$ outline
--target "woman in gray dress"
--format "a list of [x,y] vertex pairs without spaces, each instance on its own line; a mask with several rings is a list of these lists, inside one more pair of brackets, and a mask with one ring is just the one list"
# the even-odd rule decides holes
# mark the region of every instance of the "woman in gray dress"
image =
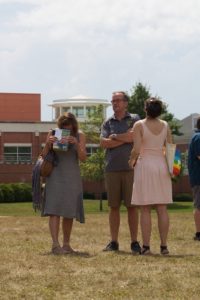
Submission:
[[[82,185],[79,166],[79,160],[83,162],[86,158],[85,135],[78,130],[78,124],[76,118],[72,113],[68,112],[68,113],[59,117],[57,125],[59,129],[66,129],[70,130],[70,134],[67,136],[61,137],[60,144],[67,144],[67,150],[55,150],[56,152],[58,163],[54,168],[50,176],[46,178],[45,193],[45,201],[43,213],[44,216],[49,216],[49,227],[52,239],[52,254],[62,254],[75,252],[70,245],[70,237],[74,218],[81,223],[84,223],[84,217]],[[47,135],[47,143],[54,144],[57,140],[54,129]],[[62,217],[63,244],[61,248],[59,241],[59,237],[60,217]]]

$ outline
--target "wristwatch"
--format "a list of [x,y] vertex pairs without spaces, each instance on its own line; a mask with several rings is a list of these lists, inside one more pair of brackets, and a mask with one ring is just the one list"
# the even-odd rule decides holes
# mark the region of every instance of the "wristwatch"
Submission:
[[114,140],[118,139],[117,138],[117,133],[116,135],[115,133],[111,135],[111,138]]

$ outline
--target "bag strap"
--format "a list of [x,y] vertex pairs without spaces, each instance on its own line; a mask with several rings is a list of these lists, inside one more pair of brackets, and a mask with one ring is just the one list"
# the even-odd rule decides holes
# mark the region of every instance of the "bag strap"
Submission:
[[[50,143],[46,142],[44,147],[41,152],[40,155],[41,156],[44,158],[48,153],[48,152],[53,150],[53,144],[48,144]],[[50,136],[52,131],[50,131],[47,136],[47,141],[49,137]]]

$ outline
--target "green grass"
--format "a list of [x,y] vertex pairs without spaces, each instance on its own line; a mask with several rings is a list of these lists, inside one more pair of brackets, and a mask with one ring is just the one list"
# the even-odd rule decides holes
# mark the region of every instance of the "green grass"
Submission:
[[[98,213],[98,201],[85,201],[86,213],[86,224],[74,223],[71,240],[71,246],[80,251],[76,254],[72,255],[55,256],[50,254],[51,242],[47,218],[41,218],[38,214],[35,216],[32,209],[31,203],[5,204],[0,205],[1,213],[12,214],[7,217],[0,217],[0,235],[1,239],[0,248],[0,300],[19,300],[23,299],[34,300],[51,300],[55,299],[64,300],[161,300],[198,300],[200,293],[199,277],[200,273],[200,242],[193,241],[194,227],[193,215],[190,211],[192,204],[180,203],[170,210],[170,227],[168,242],[170,253],[169,257],[164,257],[159,254],[160,242],[156,214],[152,213],[152,227],[151,244],[152,256],[135,256],[130,253],[130,237],[127,222],[127,214],[122,212],[119,237],[120,251],[117,253],[108,253],[101,251],[110,239],[108,221],[108,213]],[[139,227],[138,240],[141,241],[141,231]],[[62,233],[60,233],[60,241],[62,241]],[[95,213],[91,213],[91,209],[95,210]],[[19,214],[24,216],[13,216]],[[106,202],[103,202],[105,209]]]
[[[39,215],[39,212],[35,213],[30,202],[26,203],[22,202],[24,203],[0,203],[0,216],[30,216]],[[107,201],[103,199],[103,211],[101,212],[99,207],[100,205],[100,201],[98,200],[84,200],[84,206],[86,215],[87,214],[93,213],[106,213],[108,212],[108,208]],[[192,212],[193,208],[193,203],[191,202],[173,202],[175,203],[169,205],[168,210],[169,208],[169,212]],[[126,211],[126,207],[122,206],[120,211],[124,212]]]

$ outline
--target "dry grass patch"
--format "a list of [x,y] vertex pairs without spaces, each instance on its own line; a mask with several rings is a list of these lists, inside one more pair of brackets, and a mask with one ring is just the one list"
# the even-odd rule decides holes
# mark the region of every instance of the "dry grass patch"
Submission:
[[106,253],[101,251],[109,240],[108,216],[105,212],[101,214],[91,214],[87,216],[86,224],[80,224],[75,221],[72,236],[72,246],[81,252],[77,255],[54,256],[50,254],[51,243],[48,230],[47,218],[33,217],[0,217],[0,234],[1,238],[0,249],[0,299],[103,299],[199,299],[200,289],[199,282],[200,270],[199,266],[200,258],[200,243],[192,241],[192,236],[194,231],[192,213],[170,213],[171,229],[169,237],[169,247],[171,255],[167,257],[159,256],[159,242],[155,214],[153,214],[154,224],[152,236],[152,251],[156,254],[148,257],[142,256],[133,256],[130,251],[130,244],[128,228],[125,213],[122,213],[122,220],[120,230],[120,253]]

